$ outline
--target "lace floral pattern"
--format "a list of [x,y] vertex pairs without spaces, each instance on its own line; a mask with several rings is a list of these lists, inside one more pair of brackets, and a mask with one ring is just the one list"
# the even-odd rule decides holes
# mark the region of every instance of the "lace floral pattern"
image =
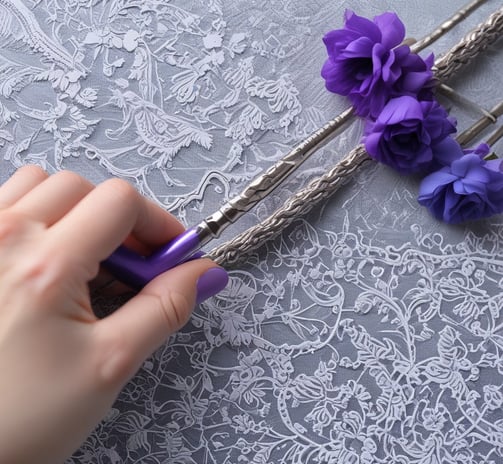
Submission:
[[[368,166],[333,199],[265,245],[240,268],[231,270],[231,282],[224,293],[198,307],[189,325],[169,339],[128,384],[107,417],[67,463],[129,463],[178,464],[205,463],[356,463],[442,464],[502,462],[503,458],[503,356],[502,306],[503,240],[500,217],[462,229],[438,224],[416,204],[417,185],[413,179],[401,179],[381,166]],[[0,0],[0,177],[3,181],[16,167],[34,161],[51,171],[72,168],[96,182],[113,175],[130,180],[138,189],[192,225],[212,211],[290,147],[341,110],[345,101],[327,95],[319,71],[325,57],[321,36],[340,24],[345,7],[369,17],[394,9],[404,21],[410,34],[420,36],[464,3],[427,1],[420,5],[381,1],[364,7],[357,2],[193,0],[189,1],[133,0]],[[305,179],[320,173],[355,146],[362,133],[357,123],[308,163],[303,171],[243,220],[242,228],[267,215]],[[470,69],[471,80],[457,80],[467,95],[490,107],[503,85],[501,57],[493,48],[485,59]],[[434,47],[442,52],[495,7],[490,3]],[[461,128],[474,115],[455,107]]]

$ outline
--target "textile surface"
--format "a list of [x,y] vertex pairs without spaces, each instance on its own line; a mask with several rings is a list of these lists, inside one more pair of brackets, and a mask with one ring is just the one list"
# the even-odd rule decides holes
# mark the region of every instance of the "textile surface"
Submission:
[[[435,221],[416,202],[419,179],[401,176],[376,163],[367,163],[338,193],[231,270],[228,289],[198,307],[188,325],[165,342],[124,389],[112,410],[67,464],[142,463],[155,464],[382,463],[418,464],[503,463],[503,233],[501,217],[462,226],[448,226]],[[96,183],[111,177],[121,177],[190,226],[203,219],[306,136],[347,107],[347,101],[326,91],[319,73],[326,55],[321,39],[328,30],[341,27],[346,7],[368,18],[392,10],[405,22],[408,37],[420,38],[454,13],[464,2],[415,1],[225,0],[0,0],[0,182],[25,163],[37,163],[51,172],[71,168]],[[334,165],[359,142],[363,126],[358,121],[316,154],[293,177],[221,237],[218,244],[268,216],[296,190]],[[503,66],[500,42],[466,68],[450,85],[489,110],[501,97]],[[421,54],[441,55],[502,4],[490,1]],[[462,130],[481,117],[471,108],[444,100]],[[503,155],[502,142],[494,146]]]

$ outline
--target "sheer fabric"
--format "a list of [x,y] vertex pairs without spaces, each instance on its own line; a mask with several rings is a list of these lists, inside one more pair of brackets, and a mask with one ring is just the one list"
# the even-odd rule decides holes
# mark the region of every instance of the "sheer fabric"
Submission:
[[[231,271],[228,289],[197,308],[189,324],[153,355],[126,387],[109,414],[68,463],[184,463],[393,463],[414,464],[496,463],[503,461],[503,318],[503,235],[500,217],[457,228],[438,223],[416,202],[418,179],[399,176],[384,167],[368,162],[342,190]],[[403,19],[409,36],[419,38],[464,5],[462,1],[440,2],[357,1],[279,0],[143,0],[0,0],[0,181],[5,180],[18,166],[35,162],[50,171],[73,169],[96,183],[113,176],[129,180],[140,191],[193,226],[299,141],[347,107],[347,101],[326,91],[319,73],[326,54],[320,37],[329,30],[341,26],[345,8],[370,17],[392,9]],[[220,242],[271,214],[290,194],[327,169],[359,143],[362,127],[358,121],[314,157],[280,189],[220,238]],[[451,85],[488,109],[501,97],[503,66],[501,43],[472,64]],[[501,4],[492,0],[428,49],[440,55]],[[472,109],[446,102],[462,130],[479,117]]]

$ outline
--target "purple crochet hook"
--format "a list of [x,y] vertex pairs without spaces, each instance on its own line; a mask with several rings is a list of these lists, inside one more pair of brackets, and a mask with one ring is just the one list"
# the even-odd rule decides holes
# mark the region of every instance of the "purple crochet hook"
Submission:
[[140,289],[158,275],[170,269],[183,262],[202,257],[204,253],[198,251],[202,245],[195,229],[189,229],[148,257],[143,256],[132,251],[124,246],[119,247],[103,264],[117,279],[133,288]]
[[330,121],[299,144],[264,173],[251,182],[241,194],[232,199],[216,212],[208,217],[195,227],[189,229],[173,240],[149,256],[142,256],[121,245],[103,264],[117,279],[136,289],[141,288],[158,275],[189,259],[194,259],[203,255],[199,250],[212,239],[219,237],[224,230],[274,190],[282,181],[302,164],[312,153],[331,140],[347,122],[353,118],[353,112],[349,109]]

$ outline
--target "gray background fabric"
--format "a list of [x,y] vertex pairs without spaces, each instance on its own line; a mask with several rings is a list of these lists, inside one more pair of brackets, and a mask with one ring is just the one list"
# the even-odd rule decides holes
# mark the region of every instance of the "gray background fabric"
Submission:
[[[68,463],[234,464],[239,463],[362,463],[439,464],[503,462],[503,315],[503,238],[500,217],[463,226],[441,225],[416,203],[418,179],[401,177],[385,167],[367,163],[342,190],[260,249],[238,268],[230,269],[231,281],[224,293],[198,306],[189,324],[165,343],[127,385],[109,414]],[[421,37],[465,4],[461,1],[344,1],[294,0],[126,1],[0,0],[0,182],[25,163],[37,163],[51,171],[73,169],[96,183],[113,176],[129,180],[142,192],[192,226],[208,215],[307,135],[347,107],[346,99],[327,93],[319,73],[326,55],[321,39],[325,32],[341,26],[346,7],[368,17],[394,10],[405,23],[408,37]],[[343,134],[313,156],[300,171],[222,237],[218,244],[268,216],[291,194],[338,161],[359,142],[363,125],[357,121]],[[500,41],[449,84],[489,110],[502,97],[503,69]],[[422,54],[440,55],[502,4],[490,1]],[[474,111],[444,100],[463,130],[479,117]],[[501,141],[494,149],[503,153]]]

